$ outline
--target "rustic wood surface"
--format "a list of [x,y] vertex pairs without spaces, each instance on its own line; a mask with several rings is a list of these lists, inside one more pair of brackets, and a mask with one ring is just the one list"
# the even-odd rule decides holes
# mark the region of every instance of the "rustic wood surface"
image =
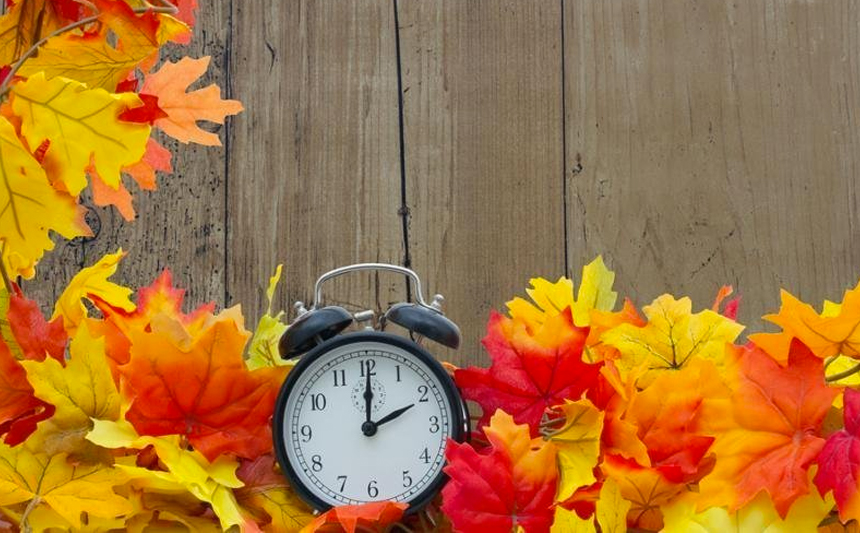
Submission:
[[[260,2],[225,1],[203,4],[191,54],[214,56],[210,77],[247,108],[221,130],[224,149],[174,146],[176,175],[160,179],[159,190],[138,199],[139,221],[125,225],[110,211],[95,209],[102,229],[95,239],[60,243],[25,289],[49,303],[76,269],[121,246],[129,251],[119,278],[134,285],[145,284],[168,265],[193,302],[242,303],[251,325],[265,308],[264,288],[277,262],[286,265],[276,304],[288,308],[294,300],[308,300],[314,277],[331,268],[356,261],[387,261],[414,267],[425,280],[428,294],[445,293],[447,313],[463,327],[465,343],[459,353],[438,352],[457,364],[487,364],[478,343],[488,313],[525,289],[531,276],[579,275],[580,267],[600,252],[617,273],[617,289],[641,306],[660,293],[691,294],[696,307],[708,307],[719,285],[730,282],[743,297],[740,320],[761,328],[760,315],[777,307],[780,285],[811,302],[837,297],[860,277],[860,33],[860,5],[850,0],[821,2],[767,0],[695,2],[576,0],[395,0]],[[358,275],[338,281],[327,292],[327,301],[381,310],[405,297],[406,284],[396,276]]]

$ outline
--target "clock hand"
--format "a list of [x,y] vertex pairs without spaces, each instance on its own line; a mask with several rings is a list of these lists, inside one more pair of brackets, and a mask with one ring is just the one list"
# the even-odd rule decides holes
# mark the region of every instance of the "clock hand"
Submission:
[[366,383],[365,390],[363,395],[365,402],[365,406],[366,422],[371,422],[371,410],[373,395],[371,384],[371,374],[369,366],[366,370]]
[[390,413],[382,418],[375,423],[377,427],[383,424],[391,421],[395,419],[414,406],[414,403],[396,410]]

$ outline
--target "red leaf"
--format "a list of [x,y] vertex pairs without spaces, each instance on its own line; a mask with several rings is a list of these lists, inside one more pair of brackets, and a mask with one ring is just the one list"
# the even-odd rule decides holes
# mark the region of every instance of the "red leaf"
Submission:
[[118,118],[123,121],[139,123],[147,123],[151,125],[157,120],[168,116],[166,112],[158,106],[158,96],[142,93],[137,96],[142,100],[143,104],[137,107],[127,109],[119,114]]
[[[35,430],[37,422],[50,416],[53,412],[52,406],[40,400],[34,396],[34,392],[27,379],[26,372],[22,365],[15,359],[6,343],[0,338],[0,434],[5,434],[7,444],[13,445],[21,442]],[[52,407],[49,413],[47,407]]]
[[[740,296],[734,298],[725,302],[723,307],[723,303],[733,292],[733,287],[730,285],[723,285],[719,291],[712,306],[712,310],[719,313],[732,320],[736,320],[737,316],[740,299]],[[724,308],[720,311],[721,306]]]
[[549,319],[534,333],[530,333],[524,321],[511,319],[494,312],[491,316],[483,343],[493,362],[488,370],[474,367],[455,371],[455,379],[465,398],[476,401],[484,411],[478,427],[485,426],[494,412],[499,408],[514,416],[515,422],[528,424],[535,436],[542,416],[547,408],[561,403],[566,399],[576,399],[597,383],[600,364],[586,364],[582,359],[583,347],[589,329],[574,326],[570,313],[566,310],[555,317]]
[[814,479],[815,484],[822,495],[832,490],[839,510],[839,516],[842,522],[860,519],[860,392],[847,388],[844,393],[844,428],[829,437],[817,458],[819,469]]
[[65,363],[65,349],[68,339],[63,326],[62,317],[58,317],[50,322],[45,319],[35,302],[24,297],[20,290],[16,290],[10,297],[7,319],[11,330],[26,359],[43,361],[47,355],[62,363]]
[[[168,0],[180,10],[175,16],[175,17],[189,26],[192,30],[196,21],[196,12],[198,8],[198,0]],[[173,38],[173,41],[179,44],[189,44],[193,33],[188,31]]]
[[404,511],[409,507],[405,504],[385,501],[356,505],[334,507],[319,517],[302,529],[302,533],[327,532],[338,532],[355,533],[359,527],[364,531],[383,532],[388,530],[388,526],[399,521]]

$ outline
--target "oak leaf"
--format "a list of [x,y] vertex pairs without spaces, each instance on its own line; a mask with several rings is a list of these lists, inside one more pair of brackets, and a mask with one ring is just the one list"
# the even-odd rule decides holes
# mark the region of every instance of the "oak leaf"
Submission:
[[586,398],[575,402],[568,400],[555,408],[555,413],[563,417],[563,425],[549,436],[549,440],[556,445],[558,456],[558,466],[561,478],[556,499],[563,501],[569,498],[576,489],[594,483],[596,479],[592,471],[597,464],[600,453],[600,438],[603,427],[604,413],[596,409]]
[[442,491],[443,500],[442,509],[451,520],[456,531],[467,532],[507,533],[519,526],[527,533],[548,531],[553,519],[553,506],[557,485],[556,449],[554,445],[539,438],[532,439],[528,426],[515,424],[514,418],[502,411],[497,411],[484,431],[490,443],[487,453],[479,453],[469,444],[462,444],[450,441],[446,453],[448,464],[444,470],[450,479]]
[[407,504],[389,501],[375,502],[358,505],[348,505],[335,507],[318,517],[302,529],[300,533],[316,533],[337,532],[356,533],[356,531],[367,531],[381,533],[388,531],[389,526],[399,521],[403,513],[408,508]]
[[582,356],[587,329],[574,326],[570,313],[566,311],[548,319],[532,334],[524,321],[517,319],[509,319],[495,312],[491,316],[483,343],[492,360],[489,370],[475,367],[455,371],[455,379],[465,399],[477,401],[483,411],[478,427],[484,427],[498,408],[514,416],[515,422],[528,424],[535,436],[542,417],[547,408],[563,403],[565,399],[577,399],[596,382],[600,366],[584,363]]
[[52,187],[44,171],[32,154],[28,151],[18,137],[12,124],[4,117],[0,117],[0,246],[2,250],[2,260],[8,275],[32,278],[34,274],[34,266],[46,251],[54,248],[50,232],[56,232],[68,239],[91,234],[84,221],[84,211],[71,196]]
[[167,60],[158,71],[148,75],[140,92],[157,96],[160,108],[169,116],[155,120],[155,125],[168,135],[184,143],[194,142],[198,144],[213,146],[221,146],[218,135],[201,129],[197,126],[197,121],[206,121],[223,124],[226,116],[237,114],[243,110],[242,104],[235,100],[221,100],[220,90],[214,83],[202,89],[186,92],[189,86],[197,80],[206,70],[210,61],[210,57],[195,59],[185,57],[175,64]]
[[814,481],[820,493],[825,494],[832,491],[838,508],[840,521],[860,520],[860,470],[860,421],[860,392],[847,388],[844,392],[844,428],[829,436],[817,459],[818,469]]
[[798,341],[794,341],[789,351],[787,363],[784,367],[755,345],[732,348],[729,352],[727,374],[732,393],[731,399],[720,403],[709,414],[710,418],[727,426],[718,432],[711,450],[716,455],[716,467],[700,484],[701,495],[699,510],[708,505],[727,505],[732,512],[752,501],[761,491],[769,494],[780,517],[785,518],[793,502],[809,492],[807,471],[826,443],[819,434],[822,422],[839,391],[825,384],[822,362]]
[[150,132],[148,125],[120,121],[118,117],[126,108],[138,106],[142,103],[134,93],[112,94],[102,89],[89,89],[82,83],[62,77],[47,80],[43,72],[38,72],[25,81],[13,86],[12,110],[22,119],[21,131],[30,146],[38,146],[46,139],[51,142],[45,157],[59,174],[51,178],[61,181],[71,194],[76,195],[87,186],[85,170],[91,161],[104,182],[113,187],[118,187],[122,167],[138,162],[142,158]]

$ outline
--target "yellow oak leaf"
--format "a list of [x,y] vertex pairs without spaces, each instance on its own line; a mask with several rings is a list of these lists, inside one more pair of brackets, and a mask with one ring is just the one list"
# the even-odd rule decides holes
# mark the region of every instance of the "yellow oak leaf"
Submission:
[[612,311],[617,299],[617,293],[611,290],[616,275],[606,267],[600,255],[589,264],[583,267],[581,283],[575,298],[573,281],[563,277],[554,283],[542,278],[536,278],[529,280],[532,288],[525,290],[534,303],[520,297],[515,298],[506,304],[511,317],[524,320],[531,329],[537,329],[546,319],[556,315],[569,307],[576,326],[589,326],[591,310]]
[[49,455],[41,452],[34,452],[25,446],[10,447],[0,443],[0,507],[37,500],[37,505],[47,504],[75,528],[81,528],[81,512],[108,518],[123,515],[131,510],[129,503],[114,492],[113,487],[126,481],[125,475],[117,469],[100,464],[92,465],[72,465],[66,459],[66,454]]
[[561,501],[567,500],[578,488],[592,484],[596,481],[593,471],[600,453],[600,439],[603,428],[604,413],[595,408],[586,398],[575,402],[568,400],[556,408],[557,412],[564,416],[564,425],[550,436],[550,440],[557,446],[560,478],[556,500]]
[[278,343],[281,337],[288,326],[281,321],[285,313],[282,309],[276,314],[272,314],[272,304],[276,288],[281,276],[282,267],[279,263],[274,274],[270,279],[266,293],[268,304],[265,314],[261,317],[250,341],[246,363],[249,370],[254,370],[261,367],[292,366],[296,362],[284,360],[279,354]]
[[34,390],[35,396],[54,406],[55,411],[52,417],[40,423],[37,432],[28,439],[28,445],[52,454],[65,452],[76,457],[91,452],[86,445],[93,446],[84,439],[92,426],[91,419],[117,420],[120,415],[122,400],[118,392],[106,359],[104,338],[93,338],[84,322],[78,329],[71,342],[70,357],[65,367],[50,357],[41,362],[35,361],[21,361],[27,372],[27,378]]
[[91,295],[95,296],[114,307],[130,312],[135,309],[135,305],[129,298],[133,291],[127,288],[107,280],[116,272],[118,265],[124,254],[120,248],[116,253],[104,255],[97,263],[78,272],[72,279],[56,302],[52,319],[62,315],[65,330],[72,334],[87,315],[87,310],[81,300]]
[[581,519],[574,511],[570,511],[558,505],[555,510],[554,519],[549,533],[595,533],[596,529],[592,519]]
[[604,333],[601,339],[605,344],[615,347],[620,353],[620,358],[615,361],[615,365],[622,373],[638,375],[643,374],[640,385],[645,386],[662,370],[675,370],[683,367],[694,358],[710,359],[721,368],[725,358],[726,344],[734,341],[745,327],[709,309],[693,314],[691,300],[686,297],[677,300],[669,294],[658,297],[651,305],[642,308],[649,322],[643,327],[625,323]]
[[616,482],[608,477],[604,482],[601,488],[598,501],[596,505],[596,516],[602,533],[626,533],[628,529],[627,526],[627,516],[632,504],[622,497],[620,488]]
[[27,81],[13,85],[12,109],[22,120],[21,131],[30,146],[38,146],[45,140],[51,142],[45,156],[50,168],[56,168],[58,175],[52,177],[62,182],[71,194],[76,195],[87,186],[85,170],[91,161],[102,180],[115,189],[119,186],[122,167],[138,162],[143,157],[150,132],[149,125],[121,121],[118,117],[126,108],[139,106],[143,102],[133,93],[112,94],[102,89],[87,89],[84,84],[70,79],[58,77],[47,80],[43,72],[32,75]]
[[123,470],[135,486],[145,490],[149,489],[158,492],[188,491],[201,501],[209,503],[225,530],[233,526],[242,526],[248,520],[243,516],[232,489],[244,486],[235,474],[238,464],[234,458],[222,455],[210,463],[200,452],[181,449],[178,436],[162,437],[139,436],[132,425],[124,420],[118,422],[93,420],[93,429],[86,438],[99,446],[111,449],[127,448],[140,450],[149,446],[153,447],[167,471],[157,471],[118,463],[117,468]]
[[17,136],[11,123],[4,117],[0,117],[0,245],[2,249],[2,260],[8,274],[13,277],[20,275],[26,278],[33,278],[34,266],[44,253],[55,246],[49,232],[54,231],[68,239],[90,234],[84,220],[84,211],[71,196],[56,190],[51,186],[43,169]]
[[209,121],[223,125],[226,115],[235,115],[243,110],[242,104],[235,100],[221,100],[220,89],[213,84],[201,89],[187,92],[187,88],[204,74],[209,64],[210,57],[195,59],[184,57],[177,63],[167,62],[156,72],[148,75],[140,92],[157,96],[159,107],[169,116],[155,120],[155,125],[168,135],[184,143],[192,142],[209,146],[220,146],[221,142],[217,134],[205,131],[198,127],[197,121]]

